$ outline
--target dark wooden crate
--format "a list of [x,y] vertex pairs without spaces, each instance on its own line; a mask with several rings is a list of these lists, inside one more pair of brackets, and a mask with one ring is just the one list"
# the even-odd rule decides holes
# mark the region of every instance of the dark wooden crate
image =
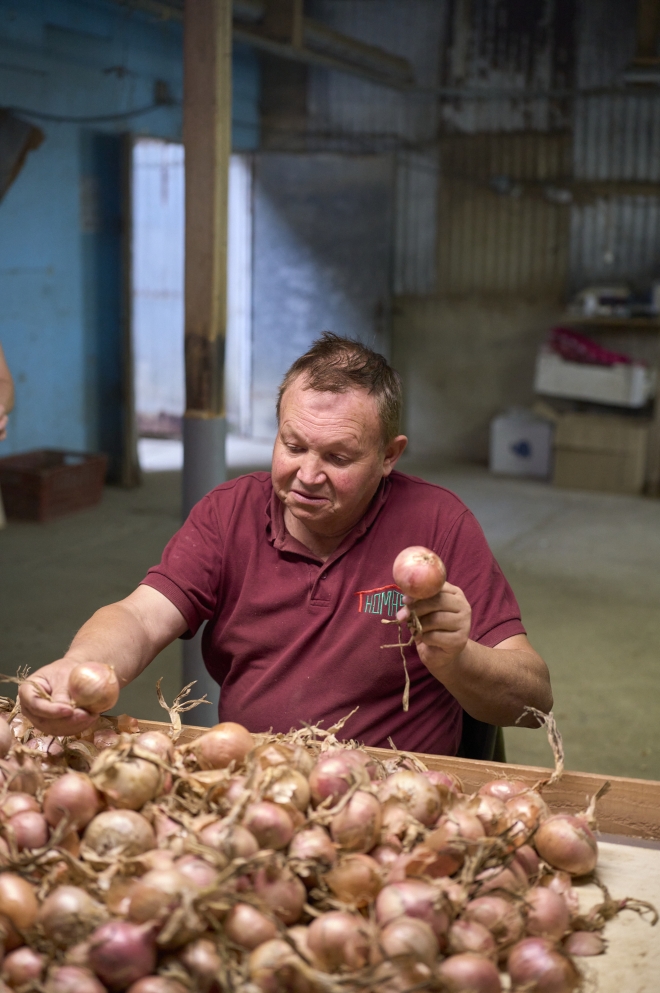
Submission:
[[43,522],[98,503],[101,499],[107,467],[107,456],[103,454],[89,454],[62,450],[40,449],[5,457],[0,459],[0,486],[7,518],[33,520]]

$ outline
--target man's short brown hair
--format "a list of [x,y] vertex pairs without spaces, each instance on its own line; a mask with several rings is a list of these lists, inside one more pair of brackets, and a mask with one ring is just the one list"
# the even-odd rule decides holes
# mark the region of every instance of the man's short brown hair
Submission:
[[288,370],[280,386],[277,401],[277,416],[279,421],[282,398],[286,390],[297,377],[304,376],[306,381],[303,388],[322,392],[343,393],[353,389],[362,389],[374,396],[382,426],[384,443],[387,444],[399,434],[402,408],[402,390],[400,376],[389,364],[385,358],[362,343],[325,331],[305,354],[299,357]]

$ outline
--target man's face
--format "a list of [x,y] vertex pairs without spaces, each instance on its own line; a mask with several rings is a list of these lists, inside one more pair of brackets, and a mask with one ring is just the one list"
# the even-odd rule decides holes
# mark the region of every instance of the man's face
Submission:
[[401,436],[387,446],[383,446],[381,425],[375,400],[365,390],[357,389],[338,394],[302,388],[305,380],[299,376],[287,389],[282,397],[279,429],[273,453],[272,476],[275,492],[290,513],[311,532],[325,536],[340,535],[353,527],[365,512],[383,476],[389,475],[407,440]]

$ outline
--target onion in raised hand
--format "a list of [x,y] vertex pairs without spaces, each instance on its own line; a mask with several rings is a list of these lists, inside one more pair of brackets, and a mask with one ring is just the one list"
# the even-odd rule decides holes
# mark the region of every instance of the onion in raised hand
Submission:
[[428,599],[439,593],[446,580],[446,570],[440,558],[431,550],[423,546],[410,546],[399,553],[394,561],[393,570],[394,581],[404,594],[417,600]]
[[76,665],[69,674],[68,689],[71,699],[75,706],[83,709],[93,714],[98,714],[115,706],[119,697],[120,686],[114,668],[103,663],[88,662]]

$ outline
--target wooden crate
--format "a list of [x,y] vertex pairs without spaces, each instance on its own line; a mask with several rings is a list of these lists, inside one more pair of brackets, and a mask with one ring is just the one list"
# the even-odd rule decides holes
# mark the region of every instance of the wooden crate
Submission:
[[[551,810],[575,812],[585,809],[591,796],[607,781],[611,784],[610,790],[598,803],[597,813],[600,832],[613,835],[660,841],[660,782],[566,771],[558,783],[544,790],[543,795]],[[418,754],[419,758],[431,769],[439,769],[458,774],[463,782],[466,792],[475,792],[484,782],[504,776],[523,780],[531,785],[550,776],[551,769],[473,760],[428,754]],[[184,725],[180,742],[191,741],[209,728]],[[142,730],[167,730],[170,725],[159,722],[138,721]],[[369,748],[368,752],[381,759],[392,757],[390,749]]]
[[107,455],[80,453],[61,450],[41,449],[0,458],[0,484],[7,518],[24,519],[44,522],[68,513],[94,505],[101,500],[107,467]]

